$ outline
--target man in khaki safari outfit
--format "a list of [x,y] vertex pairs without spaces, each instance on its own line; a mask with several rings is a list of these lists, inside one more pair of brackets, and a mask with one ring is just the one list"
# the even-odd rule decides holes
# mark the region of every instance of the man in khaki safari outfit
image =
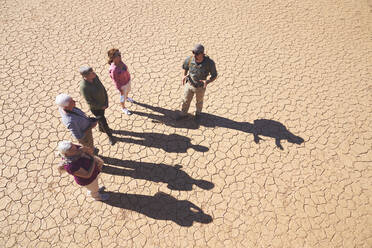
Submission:
[[[177,121],[178,120],[184,119],[187,115],[193,96],[196,95],[196,109],[195,118],[198,122],[201,117],[201,113],[203,105],[203,100],[207,85],[212,82],[217,78],[217,74],[216,67],[214,61],[204,54],[204,48],[202,44],[197,44],[192,51],[193,55],[186,58],[184,62],[182,67],[184,70],[183,74],[182,83],[185,87],[184,92],[184,96],[182,102],[182,113],[177,117]],[[209,79],[206,78],[210,75]]]

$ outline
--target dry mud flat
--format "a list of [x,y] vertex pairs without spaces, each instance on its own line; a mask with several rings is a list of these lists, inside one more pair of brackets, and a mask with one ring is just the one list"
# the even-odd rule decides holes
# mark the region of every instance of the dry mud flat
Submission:
[[[0,68],[0,104],[1,108],[0,133],[1,174],[0,181],[0,247],[287,247],[372,247],[371,191],[372,183],[372,138],[371,59],[371,1],[159,1],[71,1],[3,0],[1,5]],[[55,153],[57,141],[72,138],[61,123],[53,100],[61,91],[71,94],[86,113],[88,108],[78,91],[78,68],[84,64],[92,65],[109,92],[108,122],[120,139],[116,146],[110,146],[106,136],[94,130],[95,142],[106,164],[102,178],[111,197],[107,203],[92,202],[68,175],[60,176],[54,166],[60,160]],[[176,123],[172,119],[175,110],[180,108],[181,86],[181,64],[196,42],[204,43],[207,54],[216,61],[219,78],[208,87],[204,107],[205,115],[198,127],[192,120]],[[120,112],[117,92],[109,77],[105,54],[112,46],[120,49],[133,77],[133,97],[139,102],[128,106],[136,113],[129,117]]]

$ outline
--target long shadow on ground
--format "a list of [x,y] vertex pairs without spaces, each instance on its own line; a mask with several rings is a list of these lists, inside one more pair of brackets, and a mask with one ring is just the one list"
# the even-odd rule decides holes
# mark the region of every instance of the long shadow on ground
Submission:
[[303,144],[304,139],[291,133],[283,124],[277,121],[265,119],[256,119],[253,124],[248,122],[239,122],[211,114],[206,113],[202,113],[200,121],[191,120],[190,118],[182,121],[176,121],[177,111],[168,110],[160,107],[155,107],[144,103],[134,102],[138,105],[151,110],[160,114],[147,113],[135,111],[132,113],[152,119],[155,122],[178,128],[185,128],[196,129],[200,126],[211,127],[222,127],[230,129],[234,129],[240,131],[253,134],[255,143],[259,143],[262,139],[260,136],[270,137],[275,139],[275,143],[277,147],[283,150],[281,143],[281,140],[286,140],[291,143],[298,144]]
[[207,224],[212,222],[213,220],[211,216],[203,212],[203,210],[191,202],[186,200],[178,200],[170,195],[160,192],[153,196],[149,196],[136,194],[130,194],[111,192],[104,192],[110,194],[110,197],[105,203],[115,207],[131,210],[145,215],[151,218],[161,220],[170,220],[181,226],[189,227],[192,226],[193,222],[197,222]]
[[179,128],[194,129],[198,129],[199,127],[198,123],[197,123],[193,121],[187,121],[190,119],[187,119],[183,121],[177,121],[175,120],[177,116],[178,112],[176,111],[165,109],[166,108],[157,107],[143,103],[142,103],[135,101],[133,103],[143,107],[151,110],[160,114],[147,113],[138,111],[131,111],[133,114],[146,117],[152,120],[152,122],[157,123],[162,123],[168,126]]
[[[194,179],[181,169],[183,167],[179,165],[173,166],[162,164],[158,164],[142,162],[138,162],[129,160],[121,160],[119,159],[102,156],[100,157],[105,161],[105,165],[102,170],[102,172],[114,175],[128,176],[137,179],[142,179],[151,181],[155,182],[159,182],[168,183],[167,188],[174,190],[191,191],[193,184],[203,189],[209,190],[214,187],[214,183],[204,180],[198,180]],[[106,165],[109,164],[122,167],[123,168],[119,168],[112,166]]]
[[190,138],[180,135],[176,134],[172,134],[166,135],[168,134],[154,133],[152,132],[148,133],[143,133],[121,130],[113,130],[112,133],[128,137],[117,137],[117,141],[135,144],[162,149],[169,153],[186,153],[187,149],[191,148],[197,151],[202,152],[206,152],[210,149],[201,145],[193,145]]

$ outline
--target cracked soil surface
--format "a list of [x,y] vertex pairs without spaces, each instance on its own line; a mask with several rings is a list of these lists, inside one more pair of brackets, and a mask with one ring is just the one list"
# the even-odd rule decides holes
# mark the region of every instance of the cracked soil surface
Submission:
[[[87,1],[3,0],[0,7],[0,83],[0,174],[0,247],[271,247],[316,248],[345,247],[371,248],[372,242],[372,98],[371,64],[372,1],[326,0],[284,0],[280,1],[258,0],[202,1],[138,0],[128,1],[94,0]],[[110,127],[115,130],[120,142],[111,147],[105,134],[93,130],[94,141],[106,163],[101,177],[111,198],[108,202],[93,202],[68,174],[59,175],[55,165],[60,161],[55,149],[58,141],[72,138],[61,122],[54,100],[56,95],[63,92],[69,93],[77,102],[78,107],[90,114],[86,103],[79,93],[79,66],[90,64],[95,70],[108,91],[110,105],[106,113]],[[174,122],[175,110],[180,110],[182,63],[197,42],[204,44],[207,53],[216,63],[219,78],[207,87],[204,106],[204,115],[199,125],[191,119]],[[133,78],[131,95],[138,103],[127,104],[134,114],[126,117],[120,110],[118,93],[109,77],[105,54],[112,47],[119,48]],[[191,104],[190,114],[195,110],[195,98]]]

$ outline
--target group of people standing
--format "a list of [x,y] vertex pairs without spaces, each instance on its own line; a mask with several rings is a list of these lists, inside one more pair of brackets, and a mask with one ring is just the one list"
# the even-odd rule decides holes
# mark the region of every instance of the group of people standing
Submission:
[[[108,195],[102,193],[103,187],[99,188],[98,183],[98,176],[103,166],[103,162],[97,155],[99,150],[94,147],[92,129],[98,125],[99,131],[107,133],[111,145],[116,144],[116,138],[114,137],[105,117],[105,111],[108,107],[108,93],[91,66],[82,66],[79,71],[83,79],[80,83],[80,92],[86,101],[91,111],[95,118],[88,117],[84,112],[75,106],[75,102],[69,94],[62,93],[57,96],[55,102],[59,106],[59,110],[63,123],[70,131],[73,137],[78,141],[80,145],[74,144],[70,141],[61,141],[58,145],[58,151],[62,157],[62,161],[59,165],[60,172],[66,171],[70,174],[74,176],[76,183],[87,188],[89,194],[96,200],[104,201],[108,199]],[[192,50],[193,56],[187,57],[182,66],[183,69],[182,84],[185,85],[181,112],[175,120],[180,120],[186,118],[194,93],[196,96],[196,107],[195,120],[200,121],[204,95],[208,84],[214,81],[217,77],[216,67],[214,61],[205,55],[203,45],[198,44]],[[109,49],[108,54],[109,74],[116,87],[120,93],[120,104],[123,112],[128,115],[132,114],[126,106],[126,102],[135,102],[128,95],[131,89],[131,77],[127,65],[123,63],[119,49]]]
[[[97,75],[91,66],[82,66],[79,71],[82,77],[82,81],[80,83],[80,92],[86,101],[91,111],[95,118],[89,118],[85,113],[75,106],[75,101],[67,94],[59,94],[56,98],[56,103],[59,107],[59,109],[62,119],[63,124],[69,129],[74,137],[78,140],[81,145],[89,147],[95,150],[98,154],[98,150],[94,148],[93,141],[92,130],[98,123],[99,131],[104,132],[108,135],[111,145],[115,145],[116,141],[109,126],[105,117],[105,111],[108,107],[108,96],[105,88]],[[108,51],[109,74],[120,93],[120,100],[122,111],[128,115],[132,114],[125,106],[125,101],[133,102],[132,98],[128,97],[128,94],[131,88],[131,76],[126,65],[122,62],[120,50],[116,49],[112,49]]]

